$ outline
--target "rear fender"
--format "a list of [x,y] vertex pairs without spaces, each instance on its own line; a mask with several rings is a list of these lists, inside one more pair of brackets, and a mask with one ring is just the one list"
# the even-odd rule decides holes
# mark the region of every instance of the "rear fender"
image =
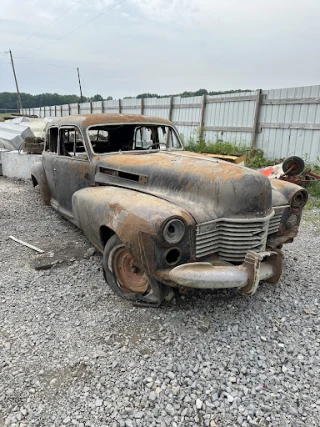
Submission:
[[31,168],[31,175],[32,181],[34,186],[39,185],[41,197],[42,197],[43,201],[46,205],[50,205],[51,195],[47,180],[46,174],[41,161],[38,161],[33,164]]
[[[178,216],[184,220],[187,231],[184,239],[179,244],[187,253],[191,253],[191,233],[194,228],[194,220],[188,212],[174,204],[150,195],[117,187],[105,186],[103,187],[90,187],[77,191],[73,196],[73,212],[77,224],[99,251],[103,253],[103,245],[100,234],[101,227],[107,227],[116,233],[135,259],[138,265],[151,275],[159,268],[162,261],[156,258],[163,258],[159,255],[166,250],[168,245],[162,240],[162,228],[165,221],[172,217]],[[155,251],[156,247],[161,250]]]

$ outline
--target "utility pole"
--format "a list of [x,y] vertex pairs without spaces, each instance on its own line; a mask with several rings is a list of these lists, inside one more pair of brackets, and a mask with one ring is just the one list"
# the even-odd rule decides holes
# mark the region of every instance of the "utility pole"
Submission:
[[80,77],[79,68],[77,67],[78,78],[80,91],[81,103],[83,102],[83,97],[81,83]]
[[18,104],[19,112],[21,112],[22,108],[22,104],[19,89],[16,74],[14,64],[13,58],[11,50],[9,50],[11,60],[12,68],[14,76],[16,87],[18,100]]

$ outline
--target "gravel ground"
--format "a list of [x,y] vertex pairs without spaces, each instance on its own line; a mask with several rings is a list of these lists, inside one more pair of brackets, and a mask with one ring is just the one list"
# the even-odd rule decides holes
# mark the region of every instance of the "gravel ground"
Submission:
[[[165,304],[159,309],[137,308],[110,292],[103,279],[100,254],[89,256],[90,246],[80,231],[63,219],[50,208],[42,205],[38,191],[34,190],[29,182],[15,181],[0,177],[0,238],[1,256],[0,279],[0,426],[213,426],[320,426],[319,369],[320,365],[319,252],[319,212],[310,212],[295,243],[285,247],[286,260],[283,278],[278,286],[261,285],[255,297],[241,297],[236,291],[197,292]],[[55,265],[47,271],[34,269],[35,252],[8,239],[9,234],[59,255]]]

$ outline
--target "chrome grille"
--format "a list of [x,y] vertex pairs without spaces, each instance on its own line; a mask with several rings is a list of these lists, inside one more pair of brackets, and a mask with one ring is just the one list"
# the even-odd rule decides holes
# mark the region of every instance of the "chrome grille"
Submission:
[[284,210],[289,207],[288,205],[286,206],[282,206],[276,207],[274,208],[275,214],[271,219],[269,223],[268,234],[269,235],[277,232],[280,226],[281,219],[283,214]]
[[[196,254],[197,258],[216,253],[223,261],[240,262],[244,260],[246,254],[249,250],[258,251],[265,251],[268,232],[269,223],[274,214],[273,213],[267,217],[251,220],[241,219],[220,219],[197,225],[196,236]],[[274,224],[274,228],[278,223],[278,219]]]

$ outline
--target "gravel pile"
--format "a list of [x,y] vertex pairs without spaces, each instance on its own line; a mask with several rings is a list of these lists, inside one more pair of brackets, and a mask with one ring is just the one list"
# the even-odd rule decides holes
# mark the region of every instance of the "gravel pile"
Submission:
[[[320,426],[320,346],[319,267],[319,212],[315,211],[304,224],[294,244],[285,247],[286,261],[283,277],[278,287],[262,284],[253,298],[240,296],[236,291],[197,292],[175,299],[158,309],[138,308],[111,293],[103,280],[100,254],[94,254],[82,233],[48,207],[41,204],[39,193],[27,182],[10,180],[0,177],[0,245],[1,249],[0,290],[0,426],[22,427],[33,426],[128,426]],[[62,255],[51,269],[35,271],[34,266],[35,252],[10,240],[9,234],[53,253]]]

